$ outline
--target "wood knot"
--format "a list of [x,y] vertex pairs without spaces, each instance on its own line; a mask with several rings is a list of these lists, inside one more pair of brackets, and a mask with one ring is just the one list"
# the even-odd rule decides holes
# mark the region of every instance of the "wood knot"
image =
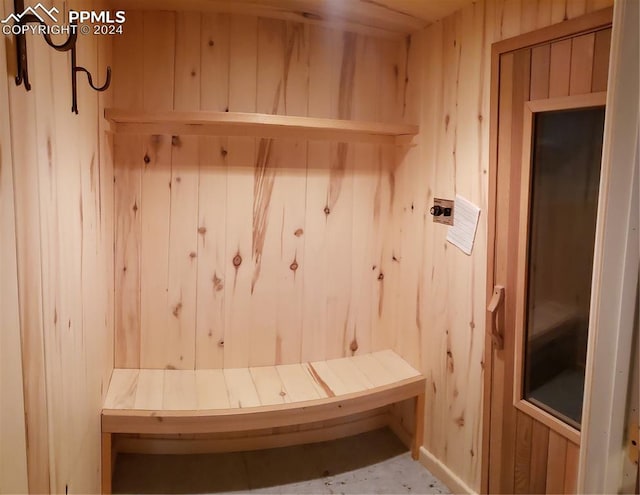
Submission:
[[282,397],[285,397],[287,395],[285,391],[282,391],[278,394]]
[[138,211],[138,207],[137,202],[134,202],[134,204],[132,208],[132,209],[134,212],[134,213]]
[[178,183],[182,182],[181,181],[181,176],[180,178],[179,176],[175,178],[175,182]]
[[242,258],[238,253],[233,259],[233,264],[236,268],[240,266],[242,262]]
[[384,278],[384,274],[382,273],[380,273],[377,278],[378,278],[378,280],[382,281]]
[[351,341],[350,345],[350,349],[352,353],[355,353],[358,349],[359,348],[358,343],[356,338],[355,338]]
[[297,261],[294,260],[291,264],[290,267],[291,270],[295,272],[298,268],[299,266],[297,262]]
[[228,155],[228,151],[224,148],[221,148],[220,151],[221,156],[224,158]]
[[304,232],[302,228],[298,228],[294,233],[294,234],[296,237],[300,237],[302,236]]
[[325,206],[324,211],[325,215],[329,215],[330,213],[330,208],[327,206]]
[[193,251],[189,253],[189,257],[192,259],[196,258],[197,255],[195,251],[194,253]]
[[225,342],[224,341],[223,339],[220,339],[217,344],[220,347],[224,347]]
[[195,70],[192,70],[190,74],[192,76],[190,77],[195,77],[197,74]]
[[207,230],[206,227],[199,227],[198,229],[198,233],[202,235],[206,234]]
[[212,280],[215,292],[220,292],[223,288],[224,286],[222,282],[222,279],[217,276],[217,272],[216,274],[215,272]]
[[209,40],[208,42],[208,46],[211,47],[213,47],[215,43],[214,42],[213,40]]
[[149,164],[151,160],[148,154],[144,154],[146,155],[144,156],[143,160],[145,164]]
[[181,146],[181,141],[179,136],[174,136],[176,135],[172,136],[171,141],[172,146],[179,147]]
[[177,303],[172,312],[173,316],[177,318],[179,318],[182,307],[182,303]]

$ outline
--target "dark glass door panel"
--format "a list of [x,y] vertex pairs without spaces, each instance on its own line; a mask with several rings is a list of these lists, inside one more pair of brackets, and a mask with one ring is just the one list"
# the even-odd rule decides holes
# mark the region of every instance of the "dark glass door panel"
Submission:
[[581,422],[595,235],[598,201],[605,107],[599,107],[535,113],[534,121],[531,174],[530,207],[525,327],[526,333],[523,398],[579,429]]

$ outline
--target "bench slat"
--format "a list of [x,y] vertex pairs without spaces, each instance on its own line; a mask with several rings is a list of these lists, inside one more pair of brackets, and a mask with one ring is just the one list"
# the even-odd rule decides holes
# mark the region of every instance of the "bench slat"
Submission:
[[261,405],[273,405],[291,402],[283,385],[275,366],[269,366],[267,367],[262,367],[250,368],[250,372],[254,382],[260,401]]
[[329,367],[340,379],[348,389],[348,393],[353,393],[368,389],[374,388],[374,384],[363,374],[361,370],[357,368],[351,358],[342,358],[326,361]]
[[158,370],[142,369],[139,373],[134,406],[135,409],[155,410],[162,408],[163,404],[164,378],[164,370]]
[[228,391],[230,408],[239,408],[256,407],[261,405],[260,399],[256,390],[255,385],[248,368],[238,368],[236,369],[224,369],[223,371]]
[[135,397],[139,370],[127,369],[115,369],[112,374],[111,383],[105,401],[104,409],[130,409],[134,407]]
[[394,352],[390,350],[385,350],[373,353],[372,356],[383,364],[391,376],[398,380],[419,376],[420,373]]
[[195,377],[195,370],[165,370],[164,381],[163,409],[168,410],[197,410],[197,401]]
[[[299,402],[326,397],[326,394],[321,387],[316,388],[315,383],[309,373],[307,368],[300,364],[293,364],[289,365],[283,365],[277,366],[277,370],[291,402]],[[323,395],[320,393],[321,390]]]
[[382,363],[369,354],[355,356],[350,360],[374,386],[383,386],[397,381],[385,368]]
[[196,385],[198,409],[226,409],[230,407],[229,396],[224,374],[222,369],[198,370],[196,374]]

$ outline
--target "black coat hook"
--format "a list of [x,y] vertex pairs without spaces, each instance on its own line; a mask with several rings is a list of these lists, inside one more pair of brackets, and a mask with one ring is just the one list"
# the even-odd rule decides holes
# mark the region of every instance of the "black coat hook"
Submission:
[[[86,68],[77,65],[77,57],[76,50],[78,27],[76,22],[72,22],[69,31],[69,36],[65,42],[61,44],[57,44],[53,42],[48,31],[43,32],[43,37],[48,45],[58,51],[62,52],[71,51],[71,57],[72,103],[72,112],[78,115],[77,94],[77,72],[84,72],[87,76],[88,82],[91,88],[98,92],[102,92],[109,88],[111,81],[111,68],[107,66],[106,82],[101,86],[96,86],[90,73]],[[27,91],[31,91],[31,85],[29,79],[26,36],[22,30],[15,35],[16,39],[17,73],[15,80],[17,86],[24,84]],[[16,25],[23,26],[31,23],[35,23],[46,27],[47,25],[40,17],[32,13],[25,13],[24,0],[14,0],[14,18]]]

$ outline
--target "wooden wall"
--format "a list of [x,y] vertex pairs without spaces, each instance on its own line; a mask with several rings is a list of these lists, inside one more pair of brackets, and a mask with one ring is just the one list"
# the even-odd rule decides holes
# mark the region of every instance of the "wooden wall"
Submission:
[[[255,366],[337,357],[391,346],[393,330],[385,310],[393,299],[384,277],[393,261],[387,240],[392,201],[395,193],[395,148],[372,145],[245,138],[117,135],[115,145],[115,295],[116,367],[171,368],[203,368]],[[211,13],[130,11],[125,35],[114,39],[114,107],[139,110],[234,111],[398,122],[403,118],[405,44],[279,20]]]
[[[407,119],[420,122],[421,131],[415,147],[397,169],[394,214],[393,250],[400,259],[395,292],[398,301],[395,321],[397,350],[406,358],[419,365],[428,378],[424,445],[430,458],[441,462],[458,485],[478,491],[480,487],[483,367],[485,332],[489,129],[490,46],[494,42],[612,5],[610,0],[483,0],[473,4],[411,37],[408,62]],[[428,211],[434,197],[452,198],[459,193],[482,208],[473,254],[469,257],[445,241],[447,228],[433,223]]]
[[[100,411],[113,365],[112,171],[108,149],[99,119],[105,96],[92,92],[80,74],[78,81],[80,116],[71,114],[70,54],[62,54],[47,47],[42,39],[28,34],[30,76],[33,88],[30,93],[15,85],[15,51],[7,45],[8,70],[0,88],[3,110],[1,114],[2,182],[0,201],[2,205],[2,332],[10,334],[14,353],[21,347],[22,373],[18,372],[20,353],[13,355],[12,396],[18,399],[23,378],[28,488],[31,493],[90,493],[99,491],[100,441]],[[102,82],[109,59],[109,48],[106,37],[80,36],[78,42],[78,63],[86,67]],[[5,464],[3,435],[2,470],[15,466],[18,483],[9,486],[17,492],[25,490],[19,438],[10,444],[17,446],[11,464]],[[63,13],[69,8],[93,8],[97,2],[57,2],[53,4]],[[4,0],[5,11],[13,11],[13,1]],[[5,405],[3,376],[2,413],[12,410]],[[11,222],[12,202],[15,207],[15,226]],[[17,264],[12,274],[11,255],[16,257]],[[19,321],[20,342],[16,342],[16,325]],[[3,375],[5,366],[3,341],[2,355]],[[14,237],[17,248],[11,249]],[[5,48],[3,39],[2,62]]]
[[[27,479],[27,464],[22,369],[22,362],[20,338],[20,320],[18,302],[18,286],[17,273],[12,161],[10,125],[7,118],[0,118],[0,308],[0,494],[24,493],[28,490]],[[0,77],[0,108],[8,108],[8,79]],[[6,49],[4,43],[0,43],[0,67],[6,67]],[[0,2],[0,17],[4,18],[4,5]]]

